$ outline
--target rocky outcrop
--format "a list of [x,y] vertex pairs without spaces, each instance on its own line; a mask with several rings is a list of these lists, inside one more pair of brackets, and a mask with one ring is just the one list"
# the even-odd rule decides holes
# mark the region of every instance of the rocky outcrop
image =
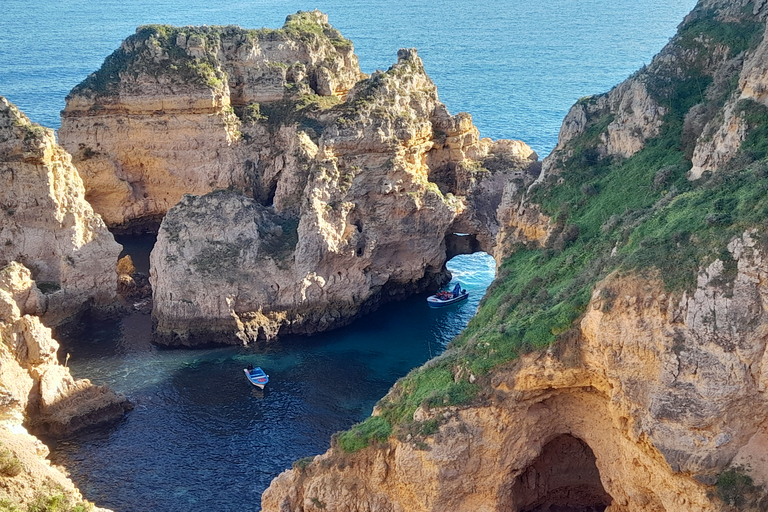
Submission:
[[[604,507],[611,511],[725,511],[714,486],[718,476],[730,463],[752,457],[751,471],[755,482],[766,482],[765,465],[754,449],[764,443],[768,414],[765,331],[768,320],[764,306],[767,293],[763,250],[748,232],[727,247],[739,269],[731,285],[722,285],[723,261],[716,261],[700,273],[696,292],[678,299],[665,294],[661,282],[613,275],[598,285],[576,335],[549,350],[525,356],[511,368],[494,373],[484,403],[473,407],[420,409],[416,414],[420,420],[438,419],[439,431],[423,438],[390,439],[384,444],[347,455],[338,447],[317,458],[309,465],[282,473],[263,495],[263,511],[328,509],[341,511],[364,510],[542,510],[549,506]],[[766,499],[744,495],[741,510],[764,510]]]
[[66,434],[96,424],[115,420],[121,417],[130,406],[126,398],[102,386],[95,386],[87,380],[75,380],[66,367],[59,364],[57,359],[58,343],[52,338],[50,329],[42,325],[35,313],[45,301],[45,296],[32,280],[30,271],[20,264],[15,262],[0,270],[0,421],[0,464],[3,483],[0,489],[0,498],[19,504],[29,503],[48,495],[63,495],[62,502],[73,503],[83,501],[80,493],[66,477],[45,460],[49,450],[39,441],[28,433],[26,427],[41,433]]
[[[537,156],[524,142],[481,139],[468,114],[449,115],[415,50],[402,50],[394,67],[363,80],[351,43],[330,26],[326,16],[316,11],[289,16],[282,30],[247,30],[236,27],[141,27],[97,71],[71,92],[62,116],[61,141],[73,154],[95,208],[116,229],[140,229],[159,220],[177,203],[161,233],[151,262],[157,339],[190,342],[205,330],[239,334],[229,342],[274,338],[278,331],[308,333],[339,326],[385,301],[439,285],[445,278],[445,256],[476,250],[492,251],[500,226],[496,213],[507,183],[515,190],[538,173]],[[201,195],[225,188],[233,194],[181,200],[185,194]],[[265,226],[238,225],[249,213],[257,216]],[[214,272],[205,262],[214,257]]]
[[327,16],[317,11],[289,16],[282,30],[249,30],[236,27],[176,27],[152,25],[138,28],[102,66],[69,94],[59,134],[62,145],[70,152],[87,188],[87,198],[111,228],[136,229],[159,223],[163,215],[187,193],[201,195],[216,189],[232,187],[252,194],[257,162],[239,153],[243,142],[238,114],[245,119],[259,115],[259,104],[315,95],[340,98],[362,77],[351,43],[328,24]]
[[30,269],[40,288],[46,292],[38,301],[34,314],[39,315],[49,324],[55,324],[74,314],[88,301],[98,305],[108,305],[114,301],[117,281],[115,267],[120,248],[100,218],[86,201],[83,184],[66,151],[56,144],[53,131],[31,123],[28,118],[5,99],[0,97],[0,237],[0,267],[14,260],[22,262]]
[[57,358],[58,344],[51,336],[51,330],[44,326],[34,314],[45,297],[31,278],[31,272],[21,264],[13,262],[0,271],[0,295],[2,299],[0,315],[0,330],[4,363],[1,368],[0,383],[7,392],[7,406],[13,406],[17,412],[23,414],[27,424],[37,431],[58,434],[68,433],[96,423],[114,420],[122,415],[129,405],[125,397],[116,394],[102,386],[94,386],[87,380],[74,380],[66,367],[59,365]]
[[468,114],[448,115],[415,50],[400,50],[396,65],[354,85],[344,102],[326,109],[316,105],[284,114],[284,121],[260,120],[241,126],[242,133],[259,152],[252,160],[259,163],[262,193],[251,199],[233,191],[219,191],[200,197],[187,196],[164,218],[151,259],[157,339],[170,343],[193,344],[212,341],[234,343],[273,338],[279,333],[314,333],[342,325],[383,302],[440,285],[446,278],[446,235],[469,232],[479,248],[491,252],[499,227],[496,214],[506,182],[529,182],[538,156],[524,143],[481,139]]
[[[749,101],[762,106],[768,97],[765,92],[766,59],[765,20],[768,13],[764,4],[741,1],[728,3],[708,1],[699,4],[680,26],[678,33],[650,64],[608,93],[583,99],[574,105],[564,121],[555,150],[544,162],[542,176],[555,173],[574,158],[591,163],[608,158],[629,158],[645,147],[649,141],[661,135],[660,128],[664,122],[685,113],[683,149],[692,162],[689,179],[699,179],[706,171],[715,172],[737,157],[750,129],[749,115],[755,113]],[[740,34],[734,38],[728,37],[729,33]],[[578,148],[590,148],[586,154]]]
[[[501,260],[498,275],[469,326],[442,355],[402,378],[376,406],[371,418],[336,436],[328,453],[300,461],[273,481],[261,500],[264,512],[293,510],[482,511],[605,510],[611,512],[768,511],[766,454],[768,425],[765,252],[765,131],[768,126],[760,67],[767,2],[701,0],[668,45],[649,65],[607,94],[580,100],[566,117],[557,149],[544,162],[542,177],[531,187],[508,185],[502,198],[495,254]],[[717,163],[699,174],[699,154]]]
[[768,97],[766,93],[766,73],[768,73],[768,42],[762,33],[762,42],[739,62],[736,70],[732,70],[730,74],[738,74],[738,84],[737,89],[725,104],[720,115],[709,121],[703,129],[695,147],[692,158],[693,165],[689,175],[690,179],[698,179],[707,171],[713,172],[728,164],[738,153],[751,127],[748,121],[750,110],[755,110],[762,106],[768,106]]
[[[664,116],[668,110],[650,95],[644,77],[640,75],[631,78],[605,94],[581,99],[569,111],[561,127],[557,145],[551,154],[545,159],[540,180],[545,176],[556,172],[564,162],[576,156],[596,160],[612,156],[628,158],[643,148],[647,140],[658,135]],[[572,146],[575,140],[590,146],[590,155],[576,155]]]

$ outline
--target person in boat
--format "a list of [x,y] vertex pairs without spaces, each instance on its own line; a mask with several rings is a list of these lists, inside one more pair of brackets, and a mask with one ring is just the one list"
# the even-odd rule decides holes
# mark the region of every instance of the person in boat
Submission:
[[458,297],[460,296],[462,292],[461,288],[460,283],[457,283],[454,288],[452,294],[452,296],[453,298]]
[[249,373],[253,371],[254,370],[254,366],[252,364],[248,364],[247,367],[247,371],[248,369]]

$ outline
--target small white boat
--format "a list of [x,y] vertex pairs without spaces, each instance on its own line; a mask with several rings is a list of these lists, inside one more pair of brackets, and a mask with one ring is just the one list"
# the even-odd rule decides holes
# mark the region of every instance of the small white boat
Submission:
[[441,291],[434,295],[428,297],[427,299],[428,305],[432,308],[439,308],[449,306],[467,299],[470,293],[466,290],[461,288],[461,285],[457,283],[453,290],[454,291]]
[[248,379],[253,385],[263,389],[269,380],[269,377],[260,367],[252,368],[253,367],[244,369],[245,374]]

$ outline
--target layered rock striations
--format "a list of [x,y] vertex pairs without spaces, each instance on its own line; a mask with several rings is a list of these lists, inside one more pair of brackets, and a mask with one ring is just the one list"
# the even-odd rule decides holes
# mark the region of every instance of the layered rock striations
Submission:
[[[219,191],[200,197],[187,196],[164,218],[151,259],[157,339],[173,343],[193,344],[211,341],[235,343],[274,338],[277,334],[319,332],[344,324],[382,302],[437,286],[446,280],[445,261],[451,252],[492,251],[499,227],[496,214],[505,185],[529,181],[538,157],[521,142],[481,140],[467,113],[450,117],[414,50],[400,50],[396,65],[354,85],[343,102],[326,109],[319,103],[273,105],[262,109],[269,117],[245,122],[240,129],[258,164],[261,187],[252,200],[235,191]],[[455,232],[471,234],[468,248],[460,245],[449,237]]]
[[35,314],[46,298],[31,278],[31,272],[21,264],[14,262],[0,270],[0,415],[1,471],[3,483],[0,493],[1,498],[17,504],[26,504],[49,496],[62,495],[61,502],[71,504],[82,500],[80,493],[68,479],[45,459],[49,451],[41,442],[26,432],[29,427],[36,432],[62,435],[96,424],[116,420],[131,406],[125,398],[104,387],[91,384],[88,380],[75,380],[65,366],[60,365],[57,358],[58,344],[51,336],[51,330],[43,325]]
[[144,229],[167,214],[152,259],[153,310],[159,341],[189,344],[211,341],[234,343],[273,338],[279,333],[311,333],[339,326],[385,301],[436,286],[446,280],[445,259],[461,252],[492,251],[500,225],[496,215],[505,188],[515,191],[538,173],[537,156],[524,142],[481,139],[468,114],[449,115],[415,50],[400,50],[397,64],[368,78],[360,72],[351,42],[330,26],[326,16],[316,11],[289,15],[282,30],[247,30],[236,27],[141,27],[99,69],[71,92],[62,115],[61,139],[84,177],[88,199],[113,229]]
[[28,118],[4,98],[0,97],[0,237],[0,267],[17,260],[31,269],[34,278],[46,293],[39,301],[34,312],[50,324],[56,324],[75,313],[88,301],[99,305],[108,305],[115,300],[117,278],[115,267],[121,248],[85,199],[83,183],[68,154],[56,143],[53,131],[30,122]]
[[495,253],[500,260],[498,276],[468,327],[442,355],[401,379],[379,403],[370,419],[336,436],[328,453],[299,462],[277,478],[263,495],[262,510],[520,511],[549,510],[665,511],[768,510],[768,420],[766,318],[766,153],[763,143],[768,123],[760,93],[768,84],[759,67],[765,47],[765,2],[701,0],[654,62],[605,95],[579,100],[565,120],[557,148],[545,161],[542,177],[531,187],[509,187],[502,199]]
[[202,195],[215,189],[232,187],[248,192],[256,186],[255,164],[238,151],[242,138],[236,112],[258,112],[259,104],[312,94],[342,98],[362,76],[351,43],[328,24],[327,16],[315,11],[289,16],[282,30],[248,30],[237,27],[197,27],[143,26],[106,60],[101,69],[87,78],[69,94],[59,133],[61,144],[70,152],[86,186],[88,200],[111,228],[135,229],[158,224],[163,215],[187,193]]

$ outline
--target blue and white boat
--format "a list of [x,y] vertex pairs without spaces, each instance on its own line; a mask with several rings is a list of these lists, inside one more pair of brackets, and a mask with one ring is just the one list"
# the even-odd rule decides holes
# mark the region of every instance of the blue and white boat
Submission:
[[461,284],[457,283],[452,291],[441,291],[427,298],[428,305],[432,308],[437,308],[444,307],[466,300],[469,296],[469,292],[466,290],[461,288]]
[[255,386],[259,387],[260,389],[264,389],[265,385],[269,382],[269,377],[260,367],[252,368],[253,367],[244,369],[245,374],[249,381]]

